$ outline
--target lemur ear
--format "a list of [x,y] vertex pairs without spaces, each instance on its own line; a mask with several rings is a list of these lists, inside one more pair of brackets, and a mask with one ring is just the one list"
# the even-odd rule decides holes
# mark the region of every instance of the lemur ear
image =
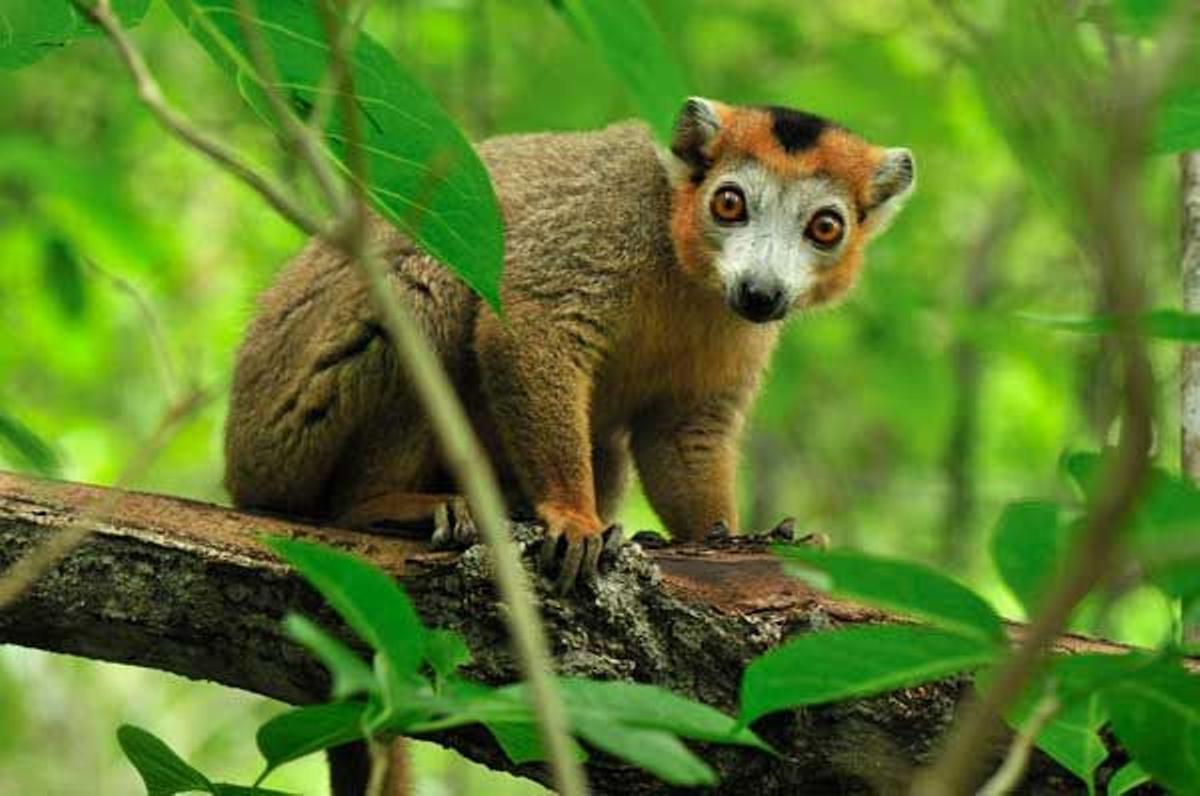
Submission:
[[884,157],[876,169],[871,181],[872,194],[871,203],[866,209],[866,223],[872,236],[882,232],[896,215],[912,192],[916,185],[915,163],[911,151],[905,148],[891,148],[884,150]]
[[694,182],[699,182],[711,164],[711,145],[720,129],[721,125],[715,102],[699,97],[690,97],[685,102],[677,119],[670,149],[673,155],[689,169],[689,176]]

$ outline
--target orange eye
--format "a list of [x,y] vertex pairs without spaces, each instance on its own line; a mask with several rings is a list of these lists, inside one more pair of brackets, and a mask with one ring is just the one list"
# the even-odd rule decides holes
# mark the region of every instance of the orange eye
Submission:
[[732,186],[726,186],[717,190],[713,196],[710,205],[710,209],[713,216],[719,223],[730,224],[740,223],[746,221],[747,215],[744,196],[741,190]]
[[817,212],[810,221],[805,231],[806,236],[820,247],[829,248],[840,242],[844,234],[845,226],[842,218],[836,211],[826,209]]

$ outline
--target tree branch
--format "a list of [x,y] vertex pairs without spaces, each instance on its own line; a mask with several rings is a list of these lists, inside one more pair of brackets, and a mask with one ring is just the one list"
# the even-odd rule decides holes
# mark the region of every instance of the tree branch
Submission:
[[[432,552],[424,542],[312,526],[174,498],[36,480],[0,473],[0,569],[65,529],[88,523],[93,534],[0,617],[0,642],[150,667],[210,680],[298,704],[325,699],[329,683],[323,668],[283,635],[280,620],[287,611],[303,612],[351,639],[317,594],[259,544],[261,534],[307,537],[353,551],[400,577],[427,623],[462,632],[477,657],[470,674],[491,683],[511,682],[517,676],[485,550],[478,547],[460,555]],[[878,611],[823,597],[784,573],[760,541],[737,539],[708,546],[682,546],[644,552],[630,544],[595,590],[563,601],[539,591],[556,661],[563,673],[656,683],[734,713],[741,670],[755,655],[797,633],[889,619]],[[772,715],[755,726],[782,754],[777,758],[750,750],[709,746],[703,754],[722,776],[719,793],[897,793],[915,767],[923,764],[966,690],[963,680],[949,680],[871,699]],[[647,794],[669,792],[652,777],[597,754],[587,769],[594,793]],[[509,765],[482,728],[467,728],[431,738],[483,763],[547,782],[550,774],[544,767]],[[1077,793],[1078,781],[1036,752],[1025,784],[1039,793]],[[1120,652],[1121,646],[1066,636],[1056,646],[1067,651]],[[541,535],[530,526],[514,526],[515,538],[530,549]],[[1001,759],[1008,741],[1000,737],[987,755]]]

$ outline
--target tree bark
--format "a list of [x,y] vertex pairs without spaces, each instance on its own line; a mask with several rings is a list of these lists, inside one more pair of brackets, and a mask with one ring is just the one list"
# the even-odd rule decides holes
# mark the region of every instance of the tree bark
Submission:
[[[1181,275],[1184,311],[1200,314],[1200,151],[1180,154],[1181,214],[1182,238]],[[1195,481],[1200,482],[1200,346],[1184,345],[1182,351],[1181,397],[1182,468],[1184,473]]]
[[[324,699],[329,681],[323,669],[282,634],[280,620],[290,610],[312,616],[350,641],[349,633],[307,585],[259,544],[263,534],[311,538],[357,553],[400,578],[427,624],[462,632],[476,657],[468,673],[492,684],[512,681],[514,668],[482,547],[459,554],[432,552],[423,542],[320,527],[173,498],[0,474],[0,567],[5,568],[48,536],[81,522],[94,532],[89,540],[44,577],[0,618],[0,642],[165,670],[301,704]],[[542,608],[559,667],[563,673],[655,683],[734,713],[741,671],[750,660],[793,634],[889,619],[878,611],[823,596],[784,574],[761,540],[737,540],[645,550],[625,545],[614,567],[593,590],[563,601],[541,592]],[[954,679],[874,698],[772,715],[754,726],[782,755],[720,747],[701,748],[722,778],[718,794],[900,793],[911,769],[924,761],[965,691],[964,680]],[[671,791],[652,777],[597,754],[587,766],[592,788],[599,794],[657,794]],[[543,767],[510,765],[482,730],[470,728],[432,738],[490,766],[547,781]],[[1078,793],[1080,782],[1040,755],[1019,792],[1034,794]],[[1058,645],[1065,651],[1119,652],[1119,645],[1067,636]],[[514,533],[533,553],[537,529],[514,524]]]

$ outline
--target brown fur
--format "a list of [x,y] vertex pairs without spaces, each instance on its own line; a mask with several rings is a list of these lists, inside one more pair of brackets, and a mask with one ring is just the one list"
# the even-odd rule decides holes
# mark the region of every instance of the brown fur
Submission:
[[[574,541],[596,535],[613,519],[633,461],[652,504],[674,537],[695,540],[720,520],[735,528],[734,481],[737,441],[745,413],[778,335],[778,324],[753,324],[733,314],[714,285],[709,254],[699,232],[697,186],[685,183],[673,187],[645,125],[627,122],[591,133],[522,135],[492,139],[479,147],[502,204],[507,233],[502,319],[437,263],[381,219],[372,219],[372,232],[387,257],[390,286],[418,317],[502,476],[511,502],[531,506],[552,531]],[[416,397],[372,307],[359,271],[328,246],[314,241],[286,268],[260,301],[260,310],[239,351],[226,437],[227,485],[235,503],[329,520],[418,519],[456,491]],[[716,143],[714,155],[736,149],[798,174],[826,168],[857,181],[871,154],[837,132],[828,132],[820,150],[789,158],[762,133],[761,111],[722,110],[731,125]],[[830,274],[829,297],[846,289],[850,277]],[[854,271],[858,261],[858,246],[843,268]],[[338,795],[356,793],[353,785],[342,785]]]

